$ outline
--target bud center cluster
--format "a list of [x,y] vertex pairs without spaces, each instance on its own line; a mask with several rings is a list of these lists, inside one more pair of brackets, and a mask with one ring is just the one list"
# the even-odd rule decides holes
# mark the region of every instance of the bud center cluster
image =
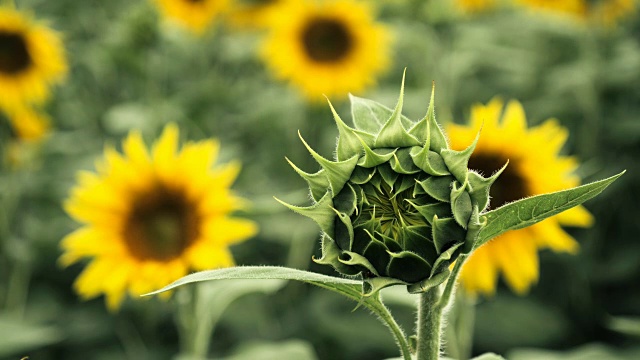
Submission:
[[424,219],[407,200],[414,200],[413,191],[413,187],[396,193],[386,183],[382,182],[379,187],[368,185],[365,188],[366,203],[363,207],[361,216],[365,219],[373,219],[379,223],[379,230],[382,234],[394,239],[398,243],[402,244],[402,229],[408,226],[421,225],[425,225]]

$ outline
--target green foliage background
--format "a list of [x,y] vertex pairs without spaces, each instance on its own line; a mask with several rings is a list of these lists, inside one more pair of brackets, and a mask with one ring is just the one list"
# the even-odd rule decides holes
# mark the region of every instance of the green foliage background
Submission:
[[[152,4],[145,1],[17,0],[20,9],[30,9],[64,35],[71,71],[65,84],[58,87],[48,109],[56,129],[29,163],[19,170],[3,165],[0,178],[0,358],[17,359],[28,354],[32,359],[171,359],[178,353],[178,339],[171,304],[154,298],[127,302],[118,313],[108,313],[101,298],[83,303],[70,288],[83,265],[62,269],[57,265],[59,239],[77,227],[61,208],[79,169],[93,170],[105,144],[117,145],[130,129],[140,129],[150,143],[169,120],[178,123],[184,140],[217,137],[222,143],[221,161],[240,159],[244,167],[234,189],[255,204],[247,215],[260,223],[260,235],[233,248],[238,263],[283,265],[330,274],[333,270],[311,264],[311,256],[319,253],[318,230],[312,222],[290,212],[272,199],[274,194],[291,203],[306,203],[306,186],[284,160],[285,155],[307,172],[317,169],[296,135],[298,128],[313,148],[330,158],[337,134],[328,106],[308,104],[294,89],[273,80],[255,54],[261,38],[260,32],[242,32],[220,26],[200,39],[161,25]],[[436,103],[439,121],[466,121],[471,103],[486,102],[495,95],[522,100],[531,126],[553,116],[572,132],[564,152],[581,158],[580,173],[586,182],[627,170],[627,174],[586,206],[598,219],[592,229],[568,229],[582,245],[577,257],[541,251],[540,280],[527,297],[516,296],[502,285],[494,298],[477,300],[472,352],[497,352],[511,359],[635,359],[639,357],[640,255],[638,211],[640,200],[640,30],[640,21],[637,16],[615,28],[580,27],[565,21],[510,10],[465,17],[454,16],[447,1],[417,2],[417,12],[406,2],[384,2],[380,19],[395,31],[394,64],[376,87],[361,95],[393,107],[402,71],[407,67],[405,114],[414,119],[425,113],[432,80],[437,84]],[[222,315],[211,340],[211,357],[229,359],[381,359],[397,356],[396,346],[385,328],[370,314],[337,295],[293,282],[266,288],[235,300]],[[413,329],[414,308],[397,299],[391,307],[407,331]],[[0,145],[4,149],[12,135],[6,120],[0,123]],[[336,100],[337,111],[348,119],[348,103]]]

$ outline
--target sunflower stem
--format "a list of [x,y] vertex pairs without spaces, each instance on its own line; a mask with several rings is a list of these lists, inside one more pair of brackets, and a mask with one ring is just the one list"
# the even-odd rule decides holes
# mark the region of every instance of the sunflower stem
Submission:
[[[378,316],[378,317],[391,331],[396,341],[401,353],[403,360],[413,360],[411,353],[411,348],[403,330],[396,321],[387,307],[385,306],[380,297],[380,292],[375,295],[377,301],[365,301],[361,303],[364,306]],[[337,289],[321,282],[314,283],[316,286],[337,292],[353,300],[358,301],[362,295],[359,290],[350,290],[347,288]]]
[[452,358],[462,360],[467,360],[471,358],[471,353],[473,337],[475,317],[475,298],[461,288],[455,293],[451,307],[451,311],[447,322],[448,324],[445,331],[446,349],[447,355]]
[[192,286],[187,289],[179,293],[176,300],[178,308],[177,311],[177,322],[180,340],[180,353],[187,356],[191,359],[205,359],[208,351],[209,343],[209,339],[215,325],[215,321],[208,317],[202,317],[198,316],[199,302],[198,286]]
[[[27,242],[12,235],[12,223],[16,220],[12,216],[18,213],[17,209],[20,204],[24,188],[25,180],[29,173],[15,172],[7,175],[0,180],[0,216],[0,254],[5,258],[0,258],[0,266],[6,264],[7,272],[6,283],[0,282],[0,292],[4,296],[0,296],[0,308],[15,312],[19,316],[24,315],[31,276],[31,267]],[[4,280],[1,276],[0,281]]]
[[443,316],[454,293],[455,287],[459,273],[466,259],[467,255],[460,255],[454,266],[443,291],[440,293],[440,287],[434,287],[421,294],[418,309],[418,315],[417,328],[418,334],[416,360],[438,360],[440,355],[442,332],[441,325]]
[[418,306],[417,337],[416,360],[438,360],[440,355],[441,341],[441,332],[442,308],[437,304],[441,298],[439,287],[433,287],[420,295],[420,300]]
[[439,298],[437,306],[443,310],[447,307],[454,292],[455,287],[459,273],[468,255],[460,255],[455,264],[452,270],[441,297]]
[[403,360],[412,360],[410,347],[403,331],[395,320],[387,307],[380,301],[378,308],[376,312],[380,318],[388,327],[392,333],[400,350]]

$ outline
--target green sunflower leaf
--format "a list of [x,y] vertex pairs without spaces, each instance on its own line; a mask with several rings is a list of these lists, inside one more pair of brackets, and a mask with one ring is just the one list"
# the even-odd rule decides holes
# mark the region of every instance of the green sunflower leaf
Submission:
[[[333,291],[350,299],[367,308],[378,316],[393,332],[404,353],[409,354],[409,346],[403,333],[384,305],[378,292],[372,293],[365,297],[362,291],[362,281],[330,276],[292,268],[273,266],[242,266],[197,272],[186,276],[161,289],[143,296],[158,294],[187,284],[206,281],[230,279],[268,279],[295,280],[307,283]],[[404,359],[410,359],[408,355]]]
[[[187,284],[199,282],[215,280],[244,279],[269,279],[296,280],[316,285],[320,283],[330,287],[347,291],[355,290],[360,294],[362,283],[361,281],[325,275],[307,271],[284,267],[272,266],[239,266],[205,271],[193,273],[183,277],[159,290],[143,295],[145,296],[158,294]],[[361,297],[356,298],[359,301]]]
[[477,248],[492,239],[510,230],[515,230],[530,226],[547,218],[578,205],[594,197],[600,193],[614,181],[626,172],[624,171],[609,178],[570,189],[547,194],[538,195],[513,202],[496,209],[488,212],[483,215],[487,220],[487,224],[479,233],[474,247]]

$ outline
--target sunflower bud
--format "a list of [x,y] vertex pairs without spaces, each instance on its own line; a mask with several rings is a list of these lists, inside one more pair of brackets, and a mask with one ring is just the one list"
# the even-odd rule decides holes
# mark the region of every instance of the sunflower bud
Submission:
[[335,161],[328,160],[317,153],[301,138],[303,143],[322,169],[315,173],[306,173],[292,164],[295,171],[307,181],[314,204],[306,208],[284,204],[294,211],[313,219],[322,229],[322,258],[313,260],[319,263],[330,265],[344,275],[361,275],[364,281],[363,292],[369,295],[388,285],[407,284],[409,292],[418,293],[443,283],[449,276],[449,266],[460,254],[471,252],[477,234],[484,225],[479,215],[489,203],[489,187],[505,167],[490,177],[486,178],[468,169],[468,162],[478,138],[466,149],[460,152],[449,149],[446,137],[435,119],[433,91],[426,116],[416,123],[402,115],[403,87],[394,111],[368,99],[351,97],[354,128],[349,127],[331,107],[339,132]]

